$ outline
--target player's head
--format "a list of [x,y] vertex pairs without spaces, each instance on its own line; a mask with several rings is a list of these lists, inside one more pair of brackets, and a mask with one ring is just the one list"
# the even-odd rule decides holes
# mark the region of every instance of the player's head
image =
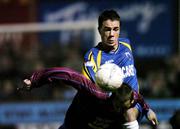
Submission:
[[118,21],[120,24],[120,17],[118,13],[114,10],[107,10],[103,11],[99,16],[98,21],[98,28],[99,30],[102,26],[104,21],[109,20],[114,21]]
[[110,50],[114,50],[116,49],[118,45],[118,41],[120,30],[120,17],[116,11],[112,10],[107,10],[103,11],[100,15],[98,19],[98,29],[101,37],[102,43],[104,48],[108,48]]
[[114,107],[118,110],[121,108],[127,108],[131,107],[132,104],[134,100],[133,99],[133,91],[131,87],[124,83],[123,82],[122,86],[115,91],[113,92],[112,99]]

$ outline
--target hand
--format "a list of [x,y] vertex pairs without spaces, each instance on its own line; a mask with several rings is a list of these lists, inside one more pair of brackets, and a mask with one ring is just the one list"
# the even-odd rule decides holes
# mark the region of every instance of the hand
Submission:
[[28,90],[32,89],[31,88],[31,81],[28,79],[27,79],[23,80],[23,81],[25,85],[25,88]]
[[28,79],[24,79],[23,82],[24,84],[16,89],[19,91],[24,90],[31,90],[32,89],[31,85],[32,85],[31,81]]
[[158,122],[155,112],[151,109],[150,108],[146,115],[147,119],[155,126],[159,125],[158,124]]

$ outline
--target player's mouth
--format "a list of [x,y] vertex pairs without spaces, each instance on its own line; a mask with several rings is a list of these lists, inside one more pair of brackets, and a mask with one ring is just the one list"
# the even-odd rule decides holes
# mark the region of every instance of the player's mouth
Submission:
[[106,42],[110,45],[114,45],[118,42],[115,40],[109,40]]
[[115,42],[115,40],[114,39],[110,39],[107,41],[111,44]]
[[113,37],[109,37],[108,40],[108,42],[113,43],[115,42],[115,38]]

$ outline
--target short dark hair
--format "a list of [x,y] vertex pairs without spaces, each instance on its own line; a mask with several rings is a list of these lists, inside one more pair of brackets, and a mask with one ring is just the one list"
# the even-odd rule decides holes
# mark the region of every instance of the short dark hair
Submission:
[[114,10],[110,9],[112,10],[106,10],[102,12],[99,16],[98,21],[98,28],[99,30],[102,26],[102,23],[107,20],[109,19],[113,21],[116,20],[120,22],[120,17],[118,13]]
[[132,100],[133,98],[133,90],[132,89],[128,84],[124,83],[123,83],[120,88],[116,89],[118,90],[113,91],[112,98],[119,96],[120,96],[120,100],[123,101],[128,99]]
[[117,89],[118,93],[122,95],[123,96],[127,95],[130,94],[128,95],[132,94],[132,90],[133,92],[132,88],[128,85],[129,84],[123,83],[120,88]]

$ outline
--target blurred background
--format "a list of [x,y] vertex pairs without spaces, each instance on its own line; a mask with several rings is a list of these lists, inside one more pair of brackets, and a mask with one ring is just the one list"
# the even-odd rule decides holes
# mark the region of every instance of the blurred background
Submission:
[[[140,92],[155,111],[156,112],[160,123],[157,129],[176,129],[180,128],[180,96],[179,92],[180,78],[180,63],[179,20],[179,4],[178,0],[113,0],[109,1],[101,0],[96,1],[90,0],[83,1],[77,0],[0,0],[0,89],[0,129],[56,129],[62,124],[65,113],[73,98],[76,92],[74,89],[63,84],[52,84],[52,86],[46,85],[40,88],[35,89],[29,92],[17,92],[16,88],[23,85],[22,80],[30,77],[33,71],[49,67],[57,67],[64,66],[72,68],[80,72],[82,65],[82,60],[85,52],[92,47],[97,44],[100,38],[97,29],[97,19],[101,11],[105,9],[115,9],[120,14],[122,22],[120,37],[127,37],[131,40],[140,87]],[[140,126],[141,129],[154,129],[144,119]]]

